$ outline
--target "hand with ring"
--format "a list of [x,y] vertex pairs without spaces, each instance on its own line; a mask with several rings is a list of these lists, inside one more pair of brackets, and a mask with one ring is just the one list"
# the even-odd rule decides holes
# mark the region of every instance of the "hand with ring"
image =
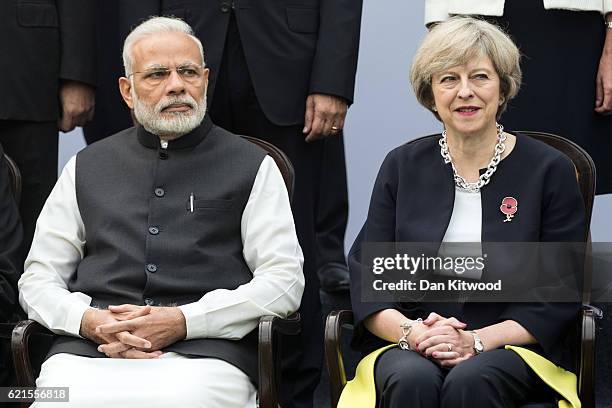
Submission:
[[445,318],[432,312],[424,322],[430,328],[421,334],[416,340],[417,351],[421,353],[425,356],[432,359],[443,367],[452,367],[474,355],[473,344],[474,342],[473,337],[470,333],[463,330],[466,326],[455,318]]
[[343,128],[348,106],[346,100],[340,97],[322,94],[312,94],[307,97],[306,105],[305,122],[303,133],[306,135],[305,142],[311,142],[323,137],[338,134]]

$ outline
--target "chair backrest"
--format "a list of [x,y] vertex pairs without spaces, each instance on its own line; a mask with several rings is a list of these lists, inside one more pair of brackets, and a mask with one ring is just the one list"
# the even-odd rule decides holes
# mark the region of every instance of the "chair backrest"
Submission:
[[249,136],[243,136],[241,137],[257,145],[267,151],[267,152],[274,160],[280,171],[284,180],[288,193],[290,201],[292,200],[294,184],[294,170],[291,162],[287,156],[282,150],[270,143],[261,139]]
[[590,407],[595,406],[594,382],[595,370],[595,316],[594,309],[590,307],[592,279],[592,269],[590,239],[590,225],[595,194],[596,174],[596,169],[592,159],[587,152],[575,143],[560,136],[548,133],[532,131],[518,131],[521,133],[530,136],[551,146],[562,152],[569,157],[575,167],[577,180],[581,191],[584,203],[587,229],[585,233],[585,242],[587,242],[587,254],[585,261],[583,280],[583,314],[589,314],[593,317],[579,319],[579,323],[575,327],[575,333],[568,338],[576,358],[576,366],[578,377],[578,387],[581,400],[584,407]]
[[15,200],[18,205],[20,201],[22,188],[22,183],[21,174],[17,165],[8,155],[4,154],[4,159],[7,165],[11,182],[11,190],[13,194]]
[[587,231],[586,232],[585,241],[587,240],[589,232],[593,205],[595,194],[596,172],[595,165],[592,159],[586,151],[575,143],[558,135],[548,133],[532,131],[518,131],[517,133],[524,134],[547,144],[555,148],[563,153],[570,158],[576,170],[576,174],[585,206]]

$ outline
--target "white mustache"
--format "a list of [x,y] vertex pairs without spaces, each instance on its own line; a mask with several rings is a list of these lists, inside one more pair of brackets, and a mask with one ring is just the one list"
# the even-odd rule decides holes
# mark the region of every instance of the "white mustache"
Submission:
[[193,109],[197,104],[195,100],[193,98],[189,97],[184,97],[186,98],[174,98],[167,100],[159,102],[156,108],[157,112],[160,113],[165,109],[173,105],[178,104],[184,104],[188,106]]

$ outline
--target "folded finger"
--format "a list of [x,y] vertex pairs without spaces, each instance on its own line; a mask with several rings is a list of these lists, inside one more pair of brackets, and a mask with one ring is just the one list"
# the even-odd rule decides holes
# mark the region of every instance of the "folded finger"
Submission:
[[604,98],[602,105],[604,115],[605,114],[610,114],[612,110],[612,91],[605,93]]
[[132,347],[130,346],[118,341],[107,344],[99,345],[98,347],[98,351],[105,354],[109,356],[116,355],[123,352],[128,350]]
[[69,115],[65,114],[64,114],[58,122],[58,127],[62,132],[66,133],[74,129],[74,125],[73,124],[72,119]]
[[151,311],[151,306],[148,306],[148,305],[143,307],[141,306],[134,310],[129,312],[114,312],[112,309],[111,311],[116,314],[115,318],[120,321],[123,321],[137,318],[138,317],[144,316],[150,313]]
[[314,103],[313,98],[309,97],[307,100],[305,115],[305,120],[304,124],[303,133],[309,133],[311,129],[312,122],[314,118]]
[[425,353],[429,350],[428,356],[429,355],[436,350],[435,347],[443,343],[448,343],[448,336],[442,335],[435,335],[437,336],[430,337],[418,343],[417,348],[420,352]]
[[600,108],[603,103],[604,96],[603,87],[603,81],[601,75],[598,75],[596,79],[596,102],[595,104],[596,108]]
[[460,329],[465,328],[466,324],[453,317],[444,320],[440,322],[442,324],[446,324],[454,328]]
[[124,358],[122,354],[123,353],[105,353],[108,358]]
[[336,122],[337,124],[338,129],[339,127],[339,132],[343,131],[344,126],[345,124],[344,117],[340,119]]
[[124,321],[120,321],[106,324],[96,327],[96,333],[117,333],[125,331],[133,331],[138,325],[134,323],[138,318]]
[[450,351],[437,351],[432,354],[433,358],[437,360],[451,360],[456,359],[460,357],[459,353],[454,351],[448,352]]
[[80,112],[79,114],[75,116],[74,123],[75,127],[82,127],[87,123],[88,119],[88,112],[83,111],[85,112]]
[[132,312],[142,308],[144,307],[131,304],[123,304],[121,305],[109,305],[108,308],[111,312],[116,313],[121,313]]
[[134,335],[127,331],[125,332],[121,332],[116,335],[117,339],[122,343],[129,346],[142,348],[147,349],[151,348],[151,343],[147,340]]
[[449,353],[457,351],[452,349],[454,346],[449,342],[442,342],[437,344],[426,349],[425,348],[424,354],[427,356],[431,356],[437,359],[436,354],[441,353]]
[[305,139],[307,143],[315,140],[321,137],[324,128],[325,122],[324,118],[318,115],[316,115],[314,121],[313,119],[311,129]]
[[[434,326],[423,333],[415,341],[419,343],[424,343],[429,339],[433,338],[437,336],[447,336],[457,329],[451,327],[442,325],[444,326]],[[432,344],[428,344],[431,346]],[[438,343],[433,343],[436,344]]]
[[124,357],[122,358],[135,359],[152,359],[160,357],[163,353],[160,351],[149,352],[145,352],[138,350],[134,349],[130,349],[120,354]]
[[443,319],[441,316],[434,312],[431,312],[428,316],[423,322],[423,324],[428,325],[430,325],[441,319]]
[[333,121],[329,120],[325,120],[323,124],[323,126],[322,135],[326,136],[330,136],[332,133],[336,133],[335,132],[332,128],[332,126],[335,126]]

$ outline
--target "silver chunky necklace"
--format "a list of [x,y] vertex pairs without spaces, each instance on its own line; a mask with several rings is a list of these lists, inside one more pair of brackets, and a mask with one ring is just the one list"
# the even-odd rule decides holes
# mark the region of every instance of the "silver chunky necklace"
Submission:
[[441,155],[444,160],[445,164],[451,163],[455,185],[472,193],[478,193],[482,187],[489,183],[491,177],[496,170],[501,158],[501,156],[505,149],[506,136],[503,131],[503,126],[497,123],[496,124],[498,141],[495,147],[494,155],[491,159],[485,172],[480,176],[478,181],[471,183],[466,181],[463,177],[458,174],[449,152],[447,141],[447,134],[445,129],[443,132],[442,137],[439,141]]

